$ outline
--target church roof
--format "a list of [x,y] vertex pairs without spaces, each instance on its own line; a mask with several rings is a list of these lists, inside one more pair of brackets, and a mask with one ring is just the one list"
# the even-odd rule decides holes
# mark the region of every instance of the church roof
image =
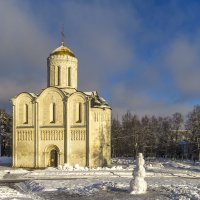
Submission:
[[61,46],[55,49],[50,55],[68,55],[74,57],[75,57],[74,53],[68,48],[64,46],[64,42],[62,42]]
[[92,107],[98,107],[105,108],[109,108],[109,106],[105,99],[104,99],[98,95],[99,94],[95,91],[90,91],[92,92],[84,92],[84,94],[85,94],[92,97],[91,103]]

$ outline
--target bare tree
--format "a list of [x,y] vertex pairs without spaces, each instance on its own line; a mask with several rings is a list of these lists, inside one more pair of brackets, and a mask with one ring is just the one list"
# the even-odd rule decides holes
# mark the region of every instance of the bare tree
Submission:
[[1,144],[0,152],[0,156],[6,156],[4,155],[10,156],[11,154],[11,144],[12,136],[11,131],[12,133],[12,118],[4,109],[0,109],[0,146]]
[[183,124],[183,117],[181,113],[176,112],[176,113],[173,114],[172,119],[172,129],[174,130],[175,134],[175,141],[179,140],[178,139],[178,133],[181,128]]
[[163,156],[169,156],[170,152],[170,144],[169,140],[170,142],[171,125],[171,121],[170,117],[159,117],[158,119],[158,123],[159,127],[158,134],[159,141],[158,148],[158,152],[157,150],[158,155]]
[[178,143],[179,139],[178,139],[180,132],[180,130],[183,124],[183,117],[181,113],[176,112],[176,113],[173,114],[171,120],[171,127],[172,129],[170,137],[170,142],[169,140],[170,145],[171,155],[173,158],[177,158],[179,156],[180,148],[179,144]]
[[133,147],[132,147],[134,144],[134,140],[135,134],[133,128],[133,124],[132,122],[133,116],[129,111],[123,115],[122,118],[122,141],[124,145],[123,151],[124,153],[124,155],[129,156],[133,156],[133,149],[132,151]]
[[121,156],[123,155],[123,143],[121,141],[123,140],[121,140],[123,136],[122,133],[122,128],[121,124],[118,119],[112,119],[111,131],[112,133],[111,137],[112,153],[112,157]]
[[187,130],[190,130],[191,134],[192,147],[192,151],[193,159],[197,159],[200,160],[200,143],[199,145],[200,139],[200,105],[195,105],[193,111],[188,114],[187,119],[186,126]]

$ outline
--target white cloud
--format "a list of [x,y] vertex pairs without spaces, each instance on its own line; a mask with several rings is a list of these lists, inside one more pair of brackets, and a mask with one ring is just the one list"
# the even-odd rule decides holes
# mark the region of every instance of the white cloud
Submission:
[[[199,76],[200,74],[200,65],[199,48],[200,44],[199,39],[194,38],[191,40],[187,38],[183,37],[179,38],[177,38],[169,47],[165,53],[165,60],[167,65],[171,71],[177,88],[184,96],[188,97],[199,96],[200,90],[200,80]],[[199,38],[200,34],[195,37]]]
[[99,90],[107,86],[106,84],[110,79],[112,75],[121,70],[127,69],[133,62],[135,55],[134,48],[134,44],[131,45],[126,42],[126,32],[127,28],[131,31],[137,28],[138,22],[134,10],[130,10],[128,4],[111,4],[106,1],[100,5],[98,2],[88,4],[84,2],[81,3],[76,1],[66,2],[65,13],[66,24],[70,24],[71,28],[66,27],[66,31],[70,36],[73,41],[73,47],[76,51],[76,54],[79,60],[79,77],[80,89]]
[[1,43],[0,52],[0,99],[1,103],[5,103],[6,100],[9,105],[9,99],[14,96],[18,93],[26,90],[30,91],[31,90],[36,91],[40,88],[46,86],[46,57],[48,56],[48,52],[51,45],[51,41],[49,37],[42,28],[37,26],[35,19],[21,6],[17,4],[17,1],[0,1],[0,39]]
[[183,102],[173,103],[163,100],[157,100],[153,98],[144,91],[140,90],[134,91],[122,84],[115,86],[112,91],[112,97],[113,101],[112,102],[113,116],[116,117],[120,117],[128,111],[129,111],[140,116],[140,117],[146,115],[168,116],[174,114],[175,112],[179,112],[186,116],[188,112],[192,110],[193,106],[187,102]]
[[[43,5],[48,5],[39,8],[38,12],[34,12],[30,4],[18,4],[19,1],[2,1],[0,3],[0,40],[1,44],[0,51],[0,102],[3,103],[20,92],[24,91],[33,92],[37,92],[46,86],[46,58],[52,49],[56,48],[55,44],[58,37],[52,38],[60,32],[54,30],[63,23],[65,24],[66,46],[69,46],[76,55],[79,61],[79,89],[84,90],[98,90],[102,95],[102,91],[111,92],[109,96],[114,115],[118,112],[119,116],[129,110],[141,116],[145,114],[167,115],[178,111],[183,113],[187,112],[193,108],[189,103],[183,102],[175,103],[169,100],[168,94],[162,99],[153,98],[149,93],[170,91],[169,85],[164,82],[165,74],[164,75],[163,65],[167,66],[167,70],[171,72],[175,82],[174,86],[176,90],[186,96],[197,95],[200,91],[200,80],[198,76],[200,69],[199,65],[200,61],[199,54],[200,41],[198,40],[200,33],[193,41],[183,37],[173,40],[173,44],[167,46],[164,52],[164,57],[160,56],[160,52],[155,52],[154,57],[146,61],[136,57],[138,43],[144,45],[140,48],[151,48],[147,45],[153,46],[158,41],[162,41],[165,37],[164,31],[156,27],[156,32],[147,29],[149,28],[137,15],[137,10],[127,2],[112,4],[110,3],[114,1],[98,1],[88,2],[74,1],[58,2],[58,5],[53,6],[48,3]],[[141,32],[141,40],[135,44],[135,40],[134,35],[137,31]],[[122,74],[130,70],[135,77],[131,79],[131,76],[123,77]],[[110,80],[114,77],[119,84],[110,84]],[[47,28],[53,31],[48,33]],[[140,58],[146,58],[143,54]],[[140,52],[149,53],[144,50]],[[162,46],[157,51],[162,50]],[[41,24],[45,24],[44,28]]]

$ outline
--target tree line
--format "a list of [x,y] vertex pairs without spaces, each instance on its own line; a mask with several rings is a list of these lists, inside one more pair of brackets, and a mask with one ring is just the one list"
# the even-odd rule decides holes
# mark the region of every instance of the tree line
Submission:
[[137,153],[141,152],[147,157],[160,157],[192,159],[200,159],[200,105],[196,105],[191,112],[189,112],[184,121],[182,114],[177,112],[170,116],[165,117],[157,116],[150,116],[150,117],[146,115],[140,118],[135,114],[127,112],[122,116],[121,120],[114,118],[112,119],[111,134],[112,157],[131,156],[136,157]]
[[12,152],[12,116],[5,111],[5,109],[0,109],[0,156],[11,156]]

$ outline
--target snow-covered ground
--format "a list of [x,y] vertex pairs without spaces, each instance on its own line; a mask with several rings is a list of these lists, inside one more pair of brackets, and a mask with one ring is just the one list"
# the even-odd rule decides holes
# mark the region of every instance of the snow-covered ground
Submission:
[[[0,199],[80,199],[158,199],[179,199],[183,200],[190,199],[195,200],[200,199],[200,165],[199,161],[194,164],[190,161],[155,160],[146,162],[145,166],[146,170],[146,179],[148,186],[146,194],[133,196],[129,194],[129,185],[132,178],[132,173],[136,163],[130,158],[117,158],[113,160],[113,168],[101,168],[93,169],[83,168],[78,166],[72,167],[65,165],[65,167],[59,167],[59,169],[52,168],[48,168],[44,170],[39,170],[29,171],[24,169],[0,168]],[[0,166],[3,162],[0,157]],[[13,181],[10,183],[7,181]]]

